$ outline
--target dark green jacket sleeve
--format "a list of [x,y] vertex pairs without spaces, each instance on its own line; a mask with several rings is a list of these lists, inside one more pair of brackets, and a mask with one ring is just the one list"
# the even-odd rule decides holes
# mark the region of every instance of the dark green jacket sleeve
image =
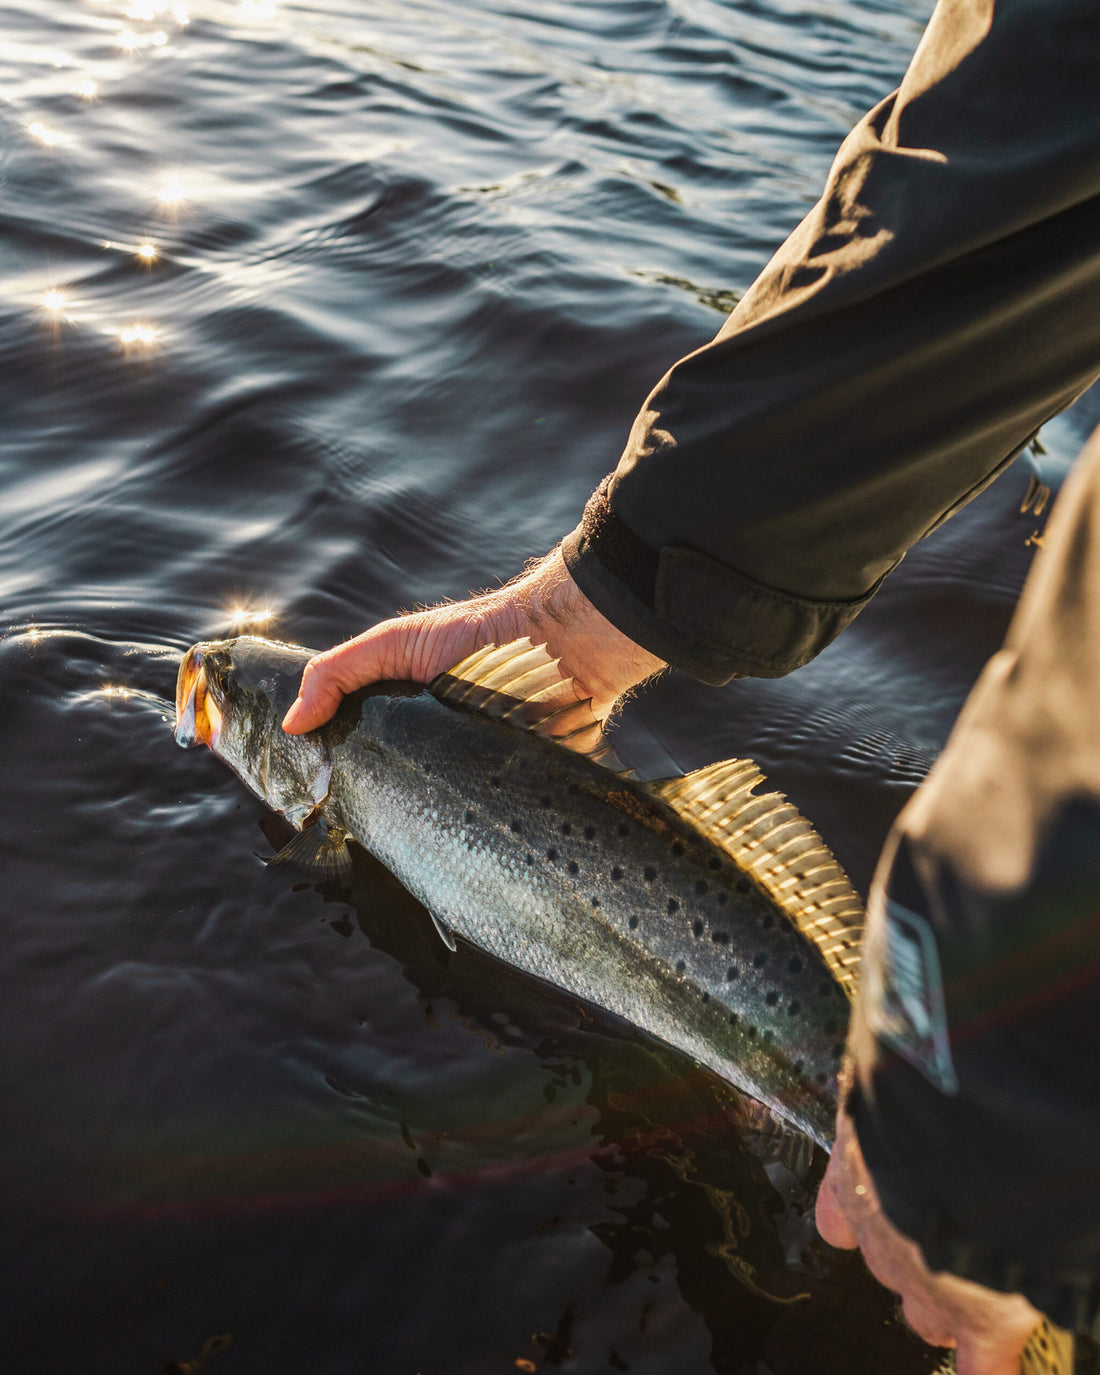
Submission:
[[777,253],[712,342],[677,363],[648,397],[617,468],[590,500],[581,524],[562,545],[566,564],[582,590],[615,625],[669,664],[715,684],[736,675],[779,676],[809,661],[856,615],[906,549],[978,492],[1017,454],[1042,423],[1077,397],[1100,371],[1100,11],[1094,0],[941,0],[901,86],[858,124],[839,150],[822,199]]
[[1003,648],[986,665],[939,760],[895,824],[870,893],[858,1003],[849,1044],[857,1078],[849,1109],[886,1215],[921,1246],[928,1263],[1002,1290],[1019,1290],[1060,1325],[1100,1337],[1100,585],[1100,430],[1058,497]]

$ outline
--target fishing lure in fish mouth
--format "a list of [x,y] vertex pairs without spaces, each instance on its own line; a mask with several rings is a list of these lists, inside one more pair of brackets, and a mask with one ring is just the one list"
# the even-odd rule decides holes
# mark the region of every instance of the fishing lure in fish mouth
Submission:
[[727,760],[680,777],[641,783],[621,769],[598,723],[546,650],[525,640],[479,650],[427,686],[382,682],[349,695],[331,721],[307,735],[289,736],[280,728],[312,650],[246,636],[194,646],[182,659],[177,688],[177,742],[208,747],[299,833],[271,862],[294,862],[326,875],[350,868],[348,841],[355,840],[384,862],[427,909],[444,943],[454,951],[459,940],[621,1017],[711,1069],[824,1146],[831,1142],[838,1070],[857,967],[863,906],[822,839],[782,795],[755,791],[763,776],[750,760]]

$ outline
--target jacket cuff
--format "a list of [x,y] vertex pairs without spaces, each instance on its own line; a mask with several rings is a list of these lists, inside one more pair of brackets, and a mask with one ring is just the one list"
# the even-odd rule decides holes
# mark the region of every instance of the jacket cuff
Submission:
[[574,581],[603,615],[644,649],[706,684],[721,685],[738,676],[780,677],[808,663],[854,619],[877,591],[881,580],[860,598],[849,601],[816,600],[767,586],[692,547],[671,544],[655,551],[614,512],[609,499],[610,475],[590,498],[579,526],[561,544],[562,557]]
[[987,1245],[958,1235],[936,1199],[916,1197],[911,1180],[902,1177],[876,1122],[875,1116],[857,1082],[853,1085],[844,1106],[852,1120],[864,1159],[886,1216],[898,1230],[917,1243],[931,1272],[945,1271],[1002,1293],[1019,1292],[1058,1326],[1100,1342],[1100,1283],[1092,1267],[1083,1264],[1077,1272],[1047,1258],[1022,1262]]

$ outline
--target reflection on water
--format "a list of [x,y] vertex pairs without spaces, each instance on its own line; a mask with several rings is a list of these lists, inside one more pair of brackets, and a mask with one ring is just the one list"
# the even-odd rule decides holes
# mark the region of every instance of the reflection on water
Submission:
[[[350,898],[266,872],[261,809],[207,753],[177,750],[169,726],[178,654],[195,639],[258,630],[320,648],[416,602],[490,585],[557,540],[618,454],[637,405],[673,359],[702,343],[816,195],[835,144],[902,70],[929,5],[877,0],[818,6],[500,0],[169,4],[162,0],[38,0],[7,6],[0,35],[0,402],[0,798],[6,904],[0,960],[0,1245],[18,1258],[0,1337],[10,1368],[137,1374],[207,1360],[210,1370],[468,1374],[562,1367],[588,1375],[928,1371],[937,1361],[905,1335],[856,1262],[826,1254],[806,1220],[812,1184],[776,1186],[742,1139],[739,1104],[720,1084],[620,1027],[466,952],[448,955],[418,907],[368,860]],[[710,690],[670,677],[624,715],[620,751],[653,773],[748,753],[810,814],[863,886],[887,824],[935,756],[972,678],[1000,635],[1047,518],[1025,499],[1028,476],[1056,491],[1084,420],[1079,409],[1051,427],[1050,443],[912,555],[842,642],[793,679]]]

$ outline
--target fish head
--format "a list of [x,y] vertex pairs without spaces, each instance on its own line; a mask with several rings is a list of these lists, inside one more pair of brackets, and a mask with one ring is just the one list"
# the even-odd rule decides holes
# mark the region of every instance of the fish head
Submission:
[[326,796],[333,763],[325,729],[300,736],[287,735],[281,728],[282,717],[296,697],[303,670],[313,650],[244,635],[234,639],[197,643],[183,657],[177,678],[175,739],[184,748],[206,745],[261,799],[297,827]]

